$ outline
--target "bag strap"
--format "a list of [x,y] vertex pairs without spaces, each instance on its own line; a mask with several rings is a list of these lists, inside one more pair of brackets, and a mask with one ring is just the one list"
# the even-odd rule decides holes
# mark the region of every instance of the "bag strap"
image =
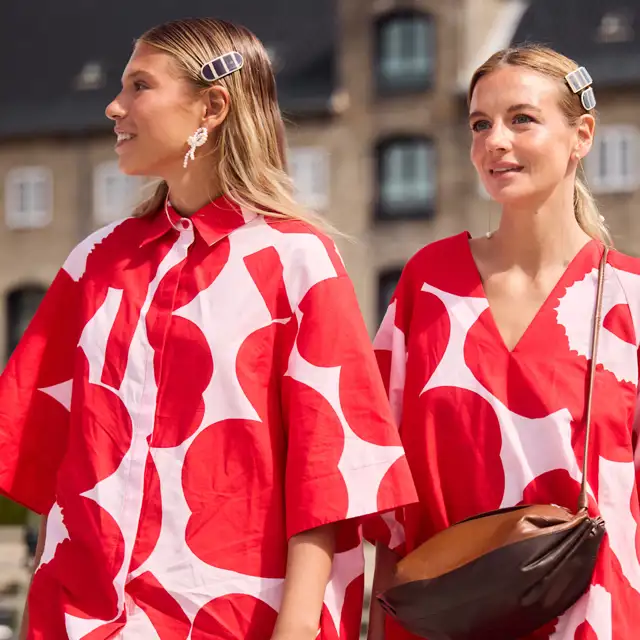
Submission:
[[585,432],[584,457],[583,462],[581,488],[578,500],[578,511],[586,510],[588,505],[587,486],[588,455],[589,449],[591,426],[591,413],[593,392],[595,373],[597,366],[597,353],[602,317],[602,304],[605,270],[607,262],[608,248],[605,244],[599,267],[598,280],[591,348],[591,359],[589,367],[589,374],[586,404],[585,421],[586,425]]

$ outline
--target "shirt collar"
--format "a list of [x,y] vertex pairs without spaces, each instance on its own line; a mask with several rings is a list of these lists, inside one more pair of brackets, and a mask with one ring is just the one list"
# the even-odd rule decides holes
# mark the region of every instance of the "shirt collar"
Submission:
[[209,247],[229,235],[234,230],[256,218],[256,214],[244,211],[235,203],[226,196],[221,196],[209,203],[193,214],[187,217],[179,215],[170,204],[166,208],[166,212],[164,206],[149,218],[149,225],[140,244],[141,248],[171,231],[179,231],[183,224],[186,230],[189,219]]

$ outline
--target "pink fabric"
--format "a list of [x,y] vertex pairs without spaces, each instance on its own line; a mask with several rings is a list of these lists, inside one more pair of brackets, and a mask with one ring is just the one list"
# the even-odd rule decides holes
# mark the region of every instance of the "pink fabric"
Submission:
[[332,242],[304,223],[269,220],[245,213],[222,197],[187,220],[171,211],[143,219],[126,219],[92,235],[71,253],[0,380],[0,491],[48,517],[45,554],[35,576],[29,602],[31,640],[182,639],[269,640],[280,602],[289,537],[319,525],[344,521],[320,623],[321,640],[358,638],[363,587],[363,557],[358,525],[364,516],[416,500],[415,491],[351,283]]
[[[465,233],[424,247],[407,265],[375,342],[377,353],[420,498],[420,505],[382,516],[372,534],[403,553],[410,552],[435,533],[474,514],[523,503],[556,503],[575,510],[580,485],[584,442],[583,418],[591,333],[601,248],[595,241],[588,243],[571,263],[514,349],[510,353],[497,331]],[[588,476],[591,512],[603,514],[607,529],[591,588],[573,608],[533,637],[552,640],[631,640],[638,637],[640,626],[639,506],[634,457],[636,442],[633,425],[638,389],[638,347],[640,340],[640,260],[612,251],[608,260],[604,293],[604,324],[600,340],[593,409],[593,427]],[[390,621],[388,637],[393,640],[412,637]]]

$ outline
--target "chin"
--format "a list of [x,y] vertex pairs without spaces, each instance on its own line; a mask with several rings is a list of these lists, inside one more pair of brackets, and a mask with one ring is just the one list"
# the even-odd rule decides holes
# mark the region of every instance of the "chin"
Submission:
[[128,159],[121,156],[119,159],[118,164],[119,170],[124,174],[130,176],[148,176],[153,175],[145,164],[137,162],[133,159]]
[[504,207],[507,206],[521,206],[526,204],[529,202],[536,200],[536,194],[528,190],[504,188],[506,189],[503,189],[488,191],[490,198],[497,203]]

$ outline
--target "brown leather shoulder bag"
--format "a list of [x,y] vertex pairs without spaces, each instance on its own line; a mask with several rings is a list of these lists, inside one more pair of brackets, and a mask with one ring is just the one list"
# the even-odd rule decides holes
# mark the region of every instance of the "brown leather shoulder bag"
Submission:
[[581,488],[576,514],[556,505],[539,505],[519,506],[481,514],[447,528],[425,542],[398,563],[391,588],[377,596],[383,608],[413,634],[431,640],[513,640],[528,635],[558,617],[578,600],[590,584],[600,544],[606,530],[601,517],[591,518],[587,510],[587,470],[591,423],[591,409],[601,316],[604,275],[608,252],[605,246],[599,270],[585,415],[585,441]]

